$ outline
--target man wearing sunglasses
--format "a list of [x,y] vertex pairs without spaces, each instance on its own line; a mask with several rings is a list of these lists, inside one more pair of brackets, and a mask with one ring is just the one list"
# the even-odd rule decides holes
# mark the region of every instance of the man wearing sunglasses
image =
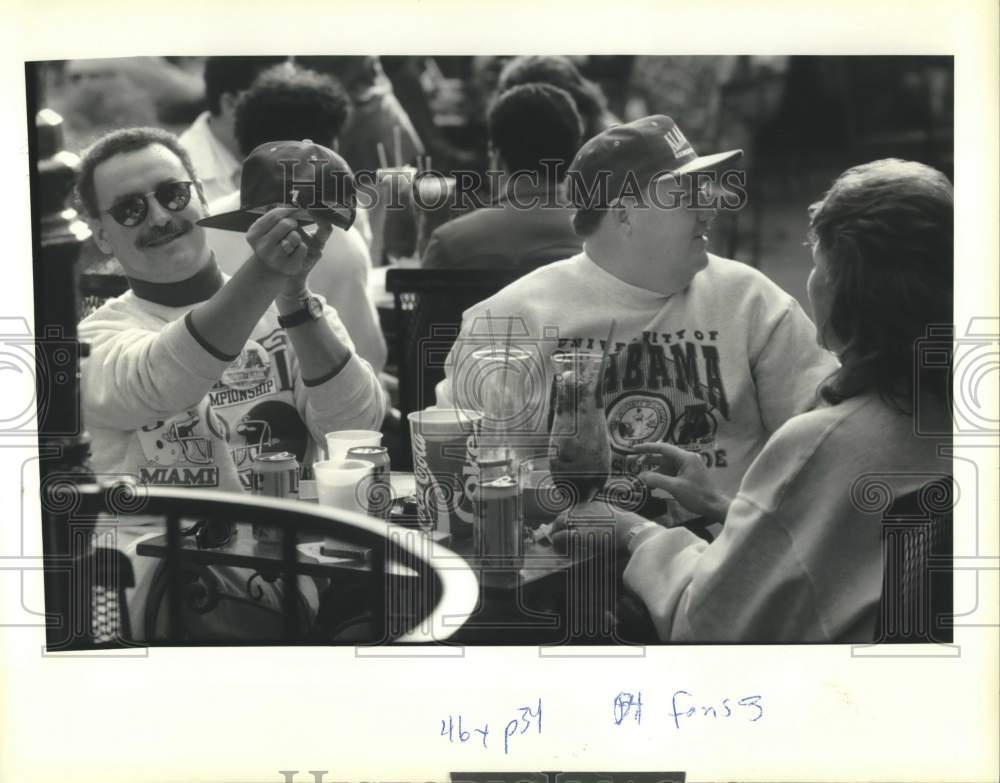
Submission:
[[[220,272],[198,220],[207,216],[206,202],[189,157],[172,134],[152,128],[131,128],[107,134],[84,154],[77,180],[77,197],[100,249],[118,258],[132,290],[104,305],[80,324],[79,337],[90,344],[90,354],[80,367],[84,420],[92,438],[92,461],[95,471],[133,474],[145,483],[199,488],[248,489],[249,464],[236,466],[233,455],[288,450],[305,462],[315,457],[327,431],[355,428],[378,429],[386,409],[385,395],[371,366],[355,354],[353,345],[336,312],[308,293],[305,281],[334,227],[316,214],[316,225],[304,230],[292,216],[295,209],[280,207],[266,212],[247,231],[248,259],[230,279]],[[284,426],[253,427],[262,404],[287,408],[289,416],[272,417]],[[266,433],[255,443],[245,443],[243,433]]]

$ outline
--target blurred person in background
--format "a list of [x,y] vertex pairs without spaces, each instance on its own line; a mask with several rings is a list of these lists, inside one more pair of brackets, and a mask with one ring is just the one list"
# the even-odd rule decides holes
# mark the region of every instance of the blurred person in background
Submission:
[[697,457],[667,444],[649,444],[636,450],[659,456],[660,469],[640,476],[652,487],[668,491],[691,511],[723,524],[721,535],[709,545],[683,528],[669,529],[607,506],[586,508],[588,518],[616,518],[616,540],[630,555],[623,581],[645,603],[661,640],[709,642],[873,643],[883,584],[883,511],[867,508],[854,497],[859,479],[878,477],[880,490],[897,499],[935,480],[951,481],[950,439],[926,434],[951,431],[950,367],[924,367],[917,350],[929,327],[952,324],[954,215],[952,185],[943,174],[921,163],[891,159],[856,166],[841,174],[820,202],[809,208],[813,267],[807,285],[816,325],[815,341],[840,357],[840,367],[821,383],[818,405],[783,424],[768,441],[735,491],[723,488]]
[[[350,103],[345,91],[331,77],[285,63],[263,72],[242,95],[235,108],[235,134],[241,159],[266,142],[308,139],[333,149],[349,115]],[[309,286],[333,307],[349,333],[359,355],[371,364],[376,373],[381,372],[386,360],[387,347],[367,286],[368,273],[371,267],[368,245],[355,223],[346,231],[336,231],[330,236],[309,276]],[[233,275],[253,252],[242,233],[207,228],[208,241],[223,272]],[[240,208],[240,189],[235,190],[209,203],[210,214],[229,212]]]
[[[379,152],[380,145],[389,166],[413,166],[419,163],[418,156],[425,154],[425,147],[406,112],[394,94],[392,84],[383,71],[378,56],[299,56],[293,58],[300,66],[335,77],[344,87],[352,101],[352,113],[340,136],[337,149],[357,175],[363,172],[376,172],[382,165]],[[385,210],[378,204],[370,213],[372,262],[381,266],[390,256],[399,256],[412,254],[415,235],[414,219],[410,210]]]
[[437,170],[447,172],[458,166],[468,166],[477,159],[475,153],[455,147],[444,135],[436,123],[430,97],[440,86],[444,79],[433,58],[410,56],[381,56],[379,60],[386,76],[391,82],[394,94],[405,111],[428,154],[432,156],[432,163]]
[[210,201],[227,194],[239,186],[239,175],[241,156],[235,136],[235,107],[240,95],[261,71],[288,58],[279,56],[261,57],[221,57],[206,57],[203,74],[205,96],[208,108],[180,135],[180,143],[187,150],[195,169],[201,177],[206,199]]
[[550,55],[528,55],[515,57],[504,65],[500,73],[497,90],[503,92],[517,85],[535,82],[547,83],[563,89],[570,94],[583,121],[583,140],[586,141],[619,121],[608,109],[604,95],[598,86],[584,77],[572,60],[566,57]]
[[694,144],[716,144],[720,133],[721,88],[733,72],[737,58],[729,56],[638,56],[633,59],[630,83],[630,105],[627,109],[639,116],[655,113],[683,117],[687,131]]
[[384,75],[378,56],[295,56],[295,62],[305,68],[333,76],[343,85],[353,103],[351,116],[340,137],[338,151],[348,162],[355,172],[377,170],[380,166],[377,144],[382,144],[391,165],[396,165],[393,159],[394,128],[399,128],[401,151],[401,164],[416,165],[418,155],[424,155],[425,148],[408,115],[394,94],[391,81]]
[[50,62],[43,65],[46,104],[61,114],[65,121],[67,147],[79,149],[87,146],[111,129],[139,125],[186,125],[203,107],[203,89],[200,76],[161,57],[131,57],[82,59]]
[[493,204],[457,218],[436,229],[432,235],[422,262],[423,267],[452,268],[518,266],[532,267],[574,255],[580,251],[583,242],[572,229],[573,210],[563,188],[566,170],[580,145],[582,122],[569,93],[547,84],[527,84],[514,87],[498,96],[488,111],[491,169],[502,172]]

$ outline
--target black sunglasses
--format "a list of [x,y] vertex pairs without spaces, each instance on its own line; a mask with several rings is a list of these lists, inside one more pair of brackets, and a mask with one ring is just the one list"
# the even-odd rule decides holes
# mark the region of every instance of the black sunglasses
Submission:
[[149,209],[148,196],[153,195],[158,203],[166,209],[173,212],[178,212],[184,209],[189,203],[191,199],[191,189],[194,183],[190,181],[160,183],[153,192],[142,194],[131,194],[118,199],[109,209],[105,210],[116,222],[125,227],[133,227],[139,225],[146,219]]

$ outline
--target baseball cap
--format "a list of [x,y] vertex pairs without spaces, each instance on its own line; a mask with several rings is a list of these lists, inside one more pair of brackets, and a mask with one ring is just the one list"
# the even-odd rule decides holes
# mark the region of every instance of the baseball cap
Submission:
[[356,190],[352,172],[345,160],[332,150],[307,139],[302,141],[275,141],[258,145],[244,160],[241,172],[240,209],[207,217],[197,221],[200,226],[244,232],[264,213],[275,206],[296,206],[303,210],[296,218],[305,223],[315,222],[310,213],[322,213],[334,225],[346,231],[353,224],[356,212]]
[[712,170],[742,155],[743,150],[737,149],[703,156],[699,156],[675,122],[666,115],[652,115],[606,129],[589,140],[581,147],[568,169],[569,189],[573,205],[579,208],[609,207],[624,192],[630,179],[641,189],[657,178]]

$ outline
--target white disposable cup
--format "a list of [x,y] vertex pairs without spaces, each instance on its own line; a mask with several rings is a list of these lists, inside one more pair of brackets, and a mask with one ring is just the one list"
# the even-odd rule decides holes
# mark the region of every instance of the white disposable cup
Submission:
[[382,432],[367,430],[345,430],[327,433],[325,437],[327,446],[328,458],[329,462],[338,462],[346,460],[348,449],[359,446],[381,446]]
[[359,483],[374,467],[371,463],[359,460],[331,460],[314,463],[314,474],[319,505],[367,514],[367,503],[364,491],[358,487]]

